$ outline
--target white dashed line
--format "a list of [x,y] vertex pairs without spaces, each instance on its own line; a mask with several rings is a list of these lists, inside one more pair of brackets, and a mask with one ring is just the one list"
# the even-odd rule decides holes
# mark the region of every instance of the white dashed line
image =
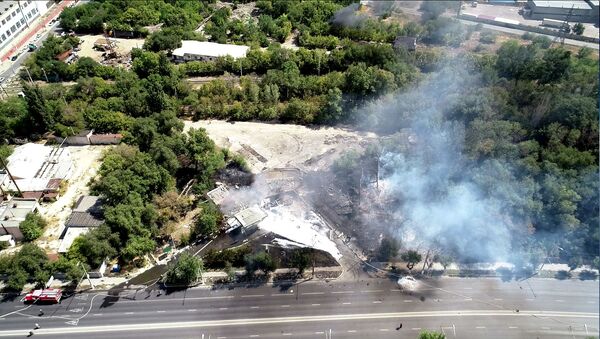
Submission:
[[474,328],[479,329],[484,329],[487,327],[483,326],[477,326]]
[[504,299],[500,298],[494,298],[495,301],[501,301]]
[[463,300],[467,301],[471,301],[474,299],[470,298],[466,298]]
[[163,310],[159,310],[155,312],[159,313],[164,313],[167,311]]
[[272,297],[287,296],[293,296],[293,294],[284,294],[278,293],[280,294],[271,294]]
[[355,292],[353,291],[334,291],[330,293],[334,294],[351,294]]
[[542,330],[550,330],[550,327],[541,327]]
[[563,300],[555,300],[555,302],[561,302],[561,303],[565,301]]
[[282,308],[288,308],[291,306],[289,305],[281,305]]
[[595,302],[593,301],[589,301],[586,303],[591,304],[595,304]]
[[413,330],[418,331],[422,329],[419,327],[414,327],[416,328],[411,328],[411,330]]
[[326,293],[323,292],[305,292],[307,293],[302,293],[302,295],[322,295]]
[[249,308],[254,309],[258,309],[261,307],[257,306],[252,306]]
[[326,332],[320,331],[319,332],[315,332],[315,334],[323,334]]
[[250,335],[249,337],[253,338],[256,337],[260,337],[260,335]]
[[376,304],[380,304],[383,302],[379,301],[374,301],[371,303]]
[[510,326],[507,328],[512,329],[518,329],[518,327],[516,326]]
[[341,303],[344,305],[351,305],[351,302],[343,302],[345,303]]
[[346,332],[351,333],[355,333],[358,331],[354,330],[349,330]]
[[263,297],[266,295],[262,295],[263,294],[259,295],[243,295],[240,297],[244,298],[259,297]]
[[528,298],[525,300],[529,301],[533,301],[535,299]]
[[218,309],[220,310],[226,310],[229,308],[223,307],[221,308]]
[[312,306],[319,306],[322,304],[314,303],[313,302]]
[[463,289],[467,290],[471,290],[474,288],[470,287],[465,287]]
[[131,315],[135,313],[133,312],[127,312],[124,314],[129,315]]
[[104,314],[92,314],[95,316],[101,316]]
[[222,337],[217,337],[217,339],[227,339],[227,337],[221,336]]
[[403,300],[403,302],[408,303],[410,303],[414,301],[412,300]]
[[193,309],[187,311],[190,312],[196,312],[197,310],[193,308]]
[[382,328],[384,329],[379,329],[379,331],[386,332],[390,330],[388,329]]
[[290,336],[293,334],[291,333],[282,333],[283,336]]
[[382,292],[385,290],[362,290],[359,292],[364,293],[373,293],[378,292]]

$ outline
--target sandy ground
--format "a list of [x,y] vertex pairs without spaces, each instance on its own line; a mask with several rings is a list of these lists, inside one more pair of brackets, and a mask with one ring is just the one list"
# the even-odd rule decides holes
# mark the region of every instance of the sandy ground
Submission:
[[196,122],[185,121],[185,129],[203,127],[218,146],[226,148],[243,155],[254,173],[258,173],[267,169],[287,167],[295,167],[305,170],[314,170],[326,167],[343,152],[353,148],[359,148],[365,145],[367,141],[376,139],[376,134],[370,133],[358,132],[346,129],[328,127],[320,128],[309,128],[304,126],[287,124],[272,124],[252,122],[229,122],[214,120],[204,120]]
[[59,237],[63,230],[65,222],[71,212],[73,205],[80,196],[89,193],[89,189],[88,185],[90,181],[96,174],[101,164],[100,160],[105,150],[112,146],[67,146],[71,154],[75,168],[68,184],[66,192],[54,203],[42,204],[40,208],[40,213],[48,220],[49,224],[41,238],[37,242],[39,246],[53,252],[57,251],[60,244]]
[[[94,43],[97,39],[104,38],[104,35],[82,35],[78,38],[83,41],[80,46],[81,50],[77,53],[79,57],[89,57],[99,62],[103,59],[101,56],[103,52],[99,51],[93,49]],[[133,48],[142,48],[144,43],[144,39],[131,39],[113,38],[109,38],[112,40],[117,41],[117,45],[116,50],[122,55],[130,53]]]

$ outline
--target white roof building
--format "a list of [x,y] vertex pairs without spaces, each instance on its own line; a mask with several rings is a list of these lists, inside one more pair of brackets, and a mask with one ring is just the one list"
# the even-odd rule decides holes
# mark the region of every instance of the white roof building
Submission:
[[222,44],[210,42],[204,42],[192,40],[184,40],[181,47],[174,50],[172,54],[175,60],[182,61],[207,60],[213,60],[219,57],[231,56],[235,59],[245,57],[250,47],[246,46],[227,44]]

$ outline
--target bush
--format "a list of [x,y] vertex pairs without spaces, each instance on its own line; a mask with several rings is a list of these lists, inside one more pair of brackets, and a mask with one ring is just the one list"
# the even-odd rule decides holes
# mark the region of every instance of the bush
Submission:
[[167,273],[166,278],[166,283],[170,284],[179,285],[188,285],[196,281],[201,275],[203,268],[203,264],[202,260],[186,252],[184,252],[180,257],[178,261],[171,267]]
[[488,44],[492,44],[496,42],[497,34],[493,32],[487,31],[481,33],[479,41],[482,43]]
[[276,263],[270,254],[266,252],[262,252],[252,255],[246,255],[244,259],[246,264],[245,267],[248,274],[253,274],[255,271],[260,270],[267,274],[274,271],[277,267]]
[[43,217],[37,214],[33,213],[28,213],[24,221],[19,224],[19,228],[23,235],[25,241],[29,242],[34,240],[40,237],[43,233],[45,227],[46,227],[47,223]]

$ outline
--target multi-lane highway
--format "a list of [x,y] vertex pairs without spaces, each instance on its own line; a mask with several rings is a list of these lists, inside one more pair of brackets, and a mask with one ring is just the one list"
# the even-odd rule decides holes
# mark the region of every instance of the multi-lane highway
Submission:
[[[422,329],[434,329],[444,331],[449,338],[571,338],[598,334],[598,281],[588,281],[532,279],[523,282],[503,282],[498,279],[442,278],[426,282],[418,293],[406,293],[398,290],[393,281],[375,280],[348,283],[338,282],[306,282],[299,285],[243,287],[216,289],[201,288],[158,295],[156,290],[124,290],[117,296],[107,296],[113,292],[94,292],[78,294],[63,300],[59,305],[26,307],[16,300],[0,303],[0,337],[24,337],[36,322],[42,327],[34,335],[52,338],[75,338],[83,335],[87,338],[131,338],[135,337],[152,338],[176,337],[183,338],[244,338],[279,338],[283,337],[304,338],[323,338],[331,332],[331,338],[415,338]],[[43,316],[38,316],[40,307],[45,311]]]

